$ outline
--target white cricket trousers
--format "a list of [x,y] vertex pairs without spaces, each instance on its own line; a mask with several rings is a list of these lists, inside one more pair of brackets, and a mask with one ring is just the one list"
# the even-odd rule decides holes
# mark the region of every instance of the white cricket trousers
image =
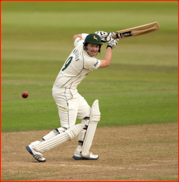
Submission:
[[82,119],[86,117],[89,117],[91,108],[90,107],[85,99],[78,93],[77,89],[74,90],[65,88],[59,88],[54,86],[52,89],[52,94],[57,106],[60,120],[61,126],[61,127],[65,127],[67,128],[72,127],[75,125],[77,117],[79,119]]

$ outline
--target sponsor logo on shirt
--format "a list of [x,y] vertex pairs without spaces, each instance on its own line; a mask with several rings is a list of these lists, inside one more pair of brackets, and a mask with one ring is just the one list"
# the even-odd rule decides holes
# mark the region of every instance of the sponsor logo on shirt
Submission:
[[77,42],[81,41],[83,39],[78,39]]
[[97,62],[93,65],[96,67],[98,65],[99,61],[97,59]]

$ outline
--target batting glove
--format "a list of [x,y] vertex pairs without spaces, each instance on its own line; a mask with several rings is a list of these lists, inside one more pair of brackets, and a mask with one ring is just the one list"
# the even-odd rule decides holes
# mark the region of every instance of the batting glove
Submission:
[[116,39],[110,38],[112,39],[108,42],[107,47],[107,48],[110,47],[113,49],[117,44],[119,40],[120,39]]
[[96,31],[95,34],[96,34],[100,37],[102,42],[107,42],[111,40],[112,33],[107,34],[109,33],[102,31]]

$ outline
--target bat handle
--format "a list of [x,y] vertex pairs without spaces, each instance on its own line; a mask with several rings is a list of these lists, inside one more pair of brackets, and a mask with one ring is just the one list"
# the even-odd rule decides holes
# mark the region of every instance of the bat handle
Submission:
[[115,39],[119,38],[117,32],[116,35],[112,35],[112,38]]
[[[114,35],[112,35],[112,38],[115,39],[119,38],[117,33]],[[107,38],[108,37],[105,37],[105,41]]]

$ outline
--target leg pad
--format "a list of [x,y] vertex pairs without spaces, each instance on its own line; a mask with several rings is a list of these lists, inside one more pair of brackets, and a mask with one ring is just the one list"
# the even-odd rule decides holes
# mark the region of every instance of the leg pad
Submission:
[[88,157],[90,154],[89,150],[92,144],[92,143],[95,133],[97,125],[100,120],[100,116],[101,114],[99,108],[99,104],[98,100],[95,100],[92,106],[90,116],[90,120],[86,134],[83,144],[82,149],[81,155],[84,157]]
[[63,143],[69,140],[71,140],[76,137],[83,128],[84,126],[84,124],[78,124],[74,126],[75,127],[70,128],[64,132],[60,134],[59,134],[52,138],[48,140],[41,142],[38,144],[34,146],[34,149],[39,152],[42,153],[43,153]]

